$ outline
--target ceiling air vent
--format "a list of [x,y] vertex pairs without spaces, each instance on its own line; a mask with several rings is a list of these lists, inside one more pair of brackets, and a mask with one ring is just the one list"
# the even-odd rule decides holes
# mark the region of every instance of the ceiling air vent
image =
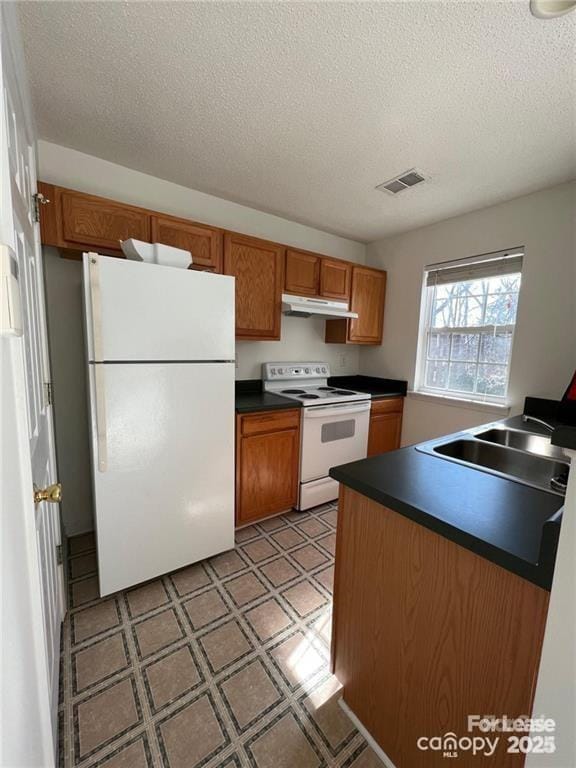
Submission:
[[381,184],[376,186],[376,189],[387,192],[395,195],[426,180],[425,178],[420,172],[415,169],[411,169],[396,177]]

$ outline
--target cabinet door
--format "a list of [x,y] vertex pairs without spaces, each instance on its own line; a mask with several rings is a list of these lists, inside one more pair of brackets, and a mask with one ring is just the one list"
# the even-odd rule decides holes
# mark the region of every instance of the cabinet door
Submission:
[[402,397],[389,398],[373,400],[371,406],[368,446],[368,456],[375,455],[399,448],[401,440],[402,414],[404,401]]
[[319,291],[320,257],[304,252],[287,249],[286,255],[285,291],[289,293],[305,296],[317,296]]
[[199,267],[216,272],[222,272],[222,261],[223,239],[221,230],[186,220],[165,216],[151,216],[151,238],[153,242],[161,243],[189,251],[192,255],[193,267]]
[[242,525],[251,521],[290,509],[297,503],[298,484],[299,427],[285,430],[239,437],[237,457],[237,493],[236,524]]
[[384,413],[371,416],[369,429],[368,450],[368,457],[389,451],[398,449],[400,446],[401,435],[402,413]]
[[71,247],[76,244],[82,247],[100,247],[120,251],[120,240],[133,238],[145,241],[150,241],[150,217],[147,211],[102,198],[62,189],[59,197],[61,201],[62,235],[64,242]]
[[345,262],[331,259],[322,259],[320,277],[320,294],[322,297],[331,298],[339,300],[348,301],[350,297],[351,265]]
[[251,339],[280,340],[281,306],[281,298],[284,281],[284,247],[278,244],[228,232],[224,239],[224,273],[236,277],[236,337],[240,339]]
[[386,283],[386,272],[363,267],[353,266],[352,274],[351,310],[358,313],[359,318],[350,320],[348,336],[350,342],[373,344],[380,344],[382,340],[384,307]]

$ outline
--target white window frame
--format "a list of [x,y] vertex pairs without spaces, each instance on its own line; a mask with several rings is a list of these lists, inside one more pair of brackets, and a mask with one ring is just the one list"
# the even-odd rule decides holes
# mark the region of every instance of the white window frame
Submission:
[[[457,266],[475,265],[484,262],[503,259],[509,256],[524,256],[524,248],[516,248],[505,251],[483,255],[471,258],[427,266],[424,270],[421,297],[417,355],[414,385],[414,394],[461,402],[467,404],[506,407],[508,403],[508,397],[511,362],[513,353],[518,307],[514,324],[506,325],[496,325],[432,328],[432,315],[434,303],[435,287],[428,285],[428,276],[431,271],[447,269]],[[511,334],[510,352],[506,363],[505,384],[505,391],[503,395],[493,395],[481,393],[467,393],[463,391],[430,387],[425,384],[426,365],[428,358],[428,342],[430,333],[455,333],[475,335],[480,334],[494,334],[496,330]],[[478,367],[481,345],[478,343],[477,357],[475,363]],[[517,297],[519,303],[522,280]],[[521,274],[521,267],[517,272]]]

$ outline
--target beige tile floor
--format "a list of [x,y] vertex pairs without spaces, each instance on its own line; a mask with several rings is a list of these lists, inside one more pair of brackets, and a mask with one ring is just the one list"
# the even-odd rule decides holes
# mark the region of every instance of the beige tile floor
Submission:
[[333,504],[305,513],[290,513],[238,531],[236,549],[137,587],[100,600],[98,594],[94,538],[89,534],[69,540],[69,609],[63,629],[60,710],[60,766],[91,768],[232,768],[239,765],[254,768],[382,768],[379,761],[338,705],[339,684],[329,671],[331,601],[337,508]]

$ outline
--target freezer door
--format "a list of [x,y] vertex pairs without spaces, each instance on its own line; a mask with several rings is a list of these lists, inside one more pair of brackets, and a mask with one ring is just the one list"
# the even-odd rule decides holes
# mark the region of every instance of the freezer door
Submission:
[[84,297],[88,361],[154,361],[233,360],[235,356],[234,278],[226,276],[162,266],[88,253],[83,256]]
[[234,543],[234,364],[90,364],[89,369],[93,471],[100,589],[103,596],[232,548]]

